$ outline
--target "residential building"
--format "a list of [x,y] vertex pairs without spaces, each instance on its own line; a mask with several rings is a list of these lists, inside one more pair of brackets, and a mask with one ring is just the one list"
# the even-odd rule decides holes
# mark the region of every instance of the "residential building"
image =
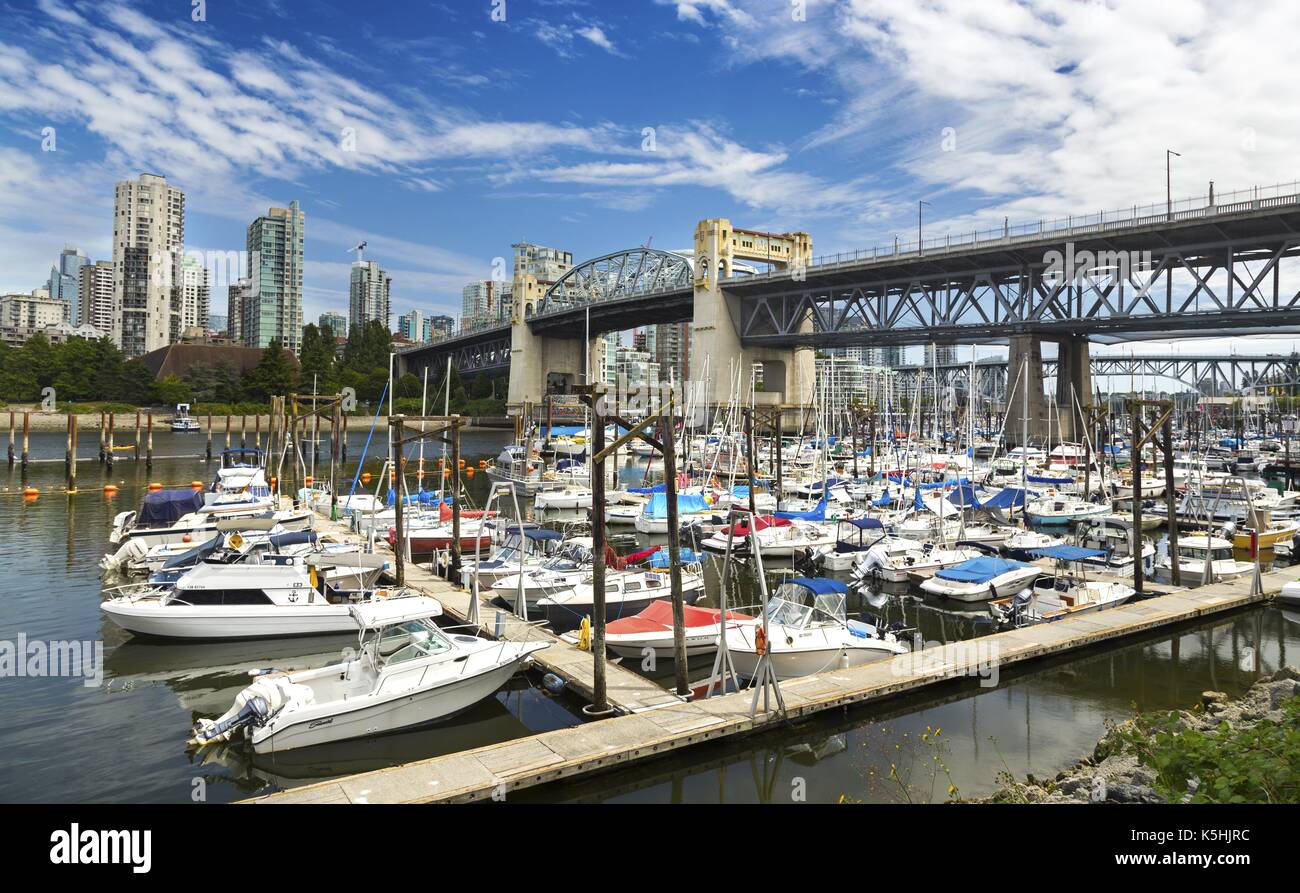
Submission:
[[348,329],[348,317],[339,311],[327,311],[319,316],[318,321],[318,328],[323,328],[329,326],[335,337],[347,338]]
[[403,337],[417,343],[425,341],[424,317],[420,311],[414,309],[405,314],[400,315],[398,319],[398,333]]
[[[651,328],[654,336],[647,339],[647,349],[653,353],[661,374],[667,379],[670,373],[674,382],[686,382],[689,373],[690,359],[690,322],[659,324]],[[711,374],[719,374],[715,367]]]
[[454,333],[456,322],[454,318],[448,315],[436,315],[425,318],[424,322],[423,341],[430,342],[449,337]]
[[18,327],[36,329],[65,323],[64,314],[64,302],[50,297],[44,287],[27,294],[9,294],[0,296],[0,325],[8,327]]
[[207,329],[210,303],[210,271],[195,258],[187,255],[180,258],[175,277],[175,286],[180,302],[182,331],[189,328],[198,328]]
[[114,295],[112,337],[128,357],[138,357],[178,339],[182,326],[180,304],[173,300],[173,276],[176,263],[184,249],[184,193],[169,185],[163,176],[143,174],[137,179],[116,183],[113,236]]
[[114,263],[110,260],[102,260],[80,266],[78,271],[79,275],[78,296],[79,309],[76,325],[89,325],[104,333],[112,333],[114,317]]
[[509,320],[509,315],[503,315],[501,309],[503,294],[509,292],[511,283],[495,280],[479,280],[468,284],[462,289],[462,304],[461,325],[465,330]]
[[305,216],[296,200],[286,208],[272,207],[248,227],[246,243],[250,269],[249,274],[251,289],[246,312],[240,318],[241,341],[246,346],[264,348],[277,338],[283,347],[296,354],[300,348],[303,323],[302,293],[305,234]]
[[66,312],[65,321],[75,324],[82,321],[79,295],[80,289],[80,267],[91,264],[91,260],[78,249],[67,247],[61,253],[55,264],[51,267],[48,288],[51,297],[64,302]]
[[349,329],[363,328],[370,320],[380,320],[387,330],[390,326],[391,276],[374,261],[356,261],[351,265]]
[[514,271],[516,276],[522,273],[535,276],[540,287],[544,290],[562,277],[573,265],[573,257],[571,252],[524,242],[512,244],[514,256]]
[[252,283],[250,279],[243,277],[227,287],[227,334],[231,341],[241,345],[246,344],[244,320],[250,309],[252,297]]

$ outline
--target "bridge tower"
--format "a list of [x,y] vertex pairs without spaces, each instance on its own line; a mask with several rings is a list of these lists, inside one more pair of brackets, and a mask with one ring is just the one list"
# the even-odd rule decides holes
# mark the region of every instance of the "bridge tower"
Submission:
[[[1028,388],[1028,435],[1032,443],[1043,445],[1048,438],[1049,416],[1045,394],[1041,345],[1043,339],[1037,335],[1014,335],[1009,338],[1007,377],[1007,411],[1006,436],[1009,444],[1021,445],[1025,428],[1023,422],[1026,406],[1024,388]],[[1090,353],[1088,339],[1082,336],[1066,336],[1058,341],[1056,406],[1052,415],[1051,436],[1052,442],[1080,440],[1084,435],[1078,419],[1078,409],[1092,402]]]
[[[704,382],[705,358],[709,358],[708,402],[714,406],[727,402],[731,395],[731,382],[728,377],[733,361],[742,364],[742,388],[748,389],[750,364],[763,365],[763,390],[755,398],[760,406],[775,406],[809,402],[815,391],[814,351],[811,347],[785,348],[743,348],[736,322],[741,319],[738,297],[728,293],[720,281],[731,276],[735,259],[767,262],[778,268],[806,269],[812,258],[812,237],[804,232],[777,234],[735,229],[727,218],[710,218],[697,223],[694,242],[694,300],[689,373],[692,383]],[[801,331],[812,331],[812,320],[807,318]]]
[[573,386],[585,383],[586,345],[582,339],[558,338],[535,335],[526,322],[544,295],[535,275],[516,270],[512,285],[510,338],[509,405],[541,404],[547,393],[572,393]]

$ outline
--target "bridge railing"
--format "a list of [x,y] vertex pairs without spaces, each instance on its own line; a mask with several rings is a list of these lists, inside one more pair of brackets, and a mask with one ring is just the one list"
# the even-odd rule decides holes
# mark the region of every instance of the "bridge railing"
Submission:
[[[924,239],[919,248],[917,240],[897,241],[893,244],[818,256],[812,260],[810,267],[823,269],[874,261],[958,252],[980,245],[1003,245],[1034,241],[1053,235],[1075,236],[1239,213],[1300,203],[1300,180],[1217,193],[1211,202],[1209,195],[1179,199],[1171,203],[1159,202],[1054,219],[1048,219],[956,234],[948,234]],[[748,280],[789,275],[788,271],[774,270],[732,278],[728,281]]]

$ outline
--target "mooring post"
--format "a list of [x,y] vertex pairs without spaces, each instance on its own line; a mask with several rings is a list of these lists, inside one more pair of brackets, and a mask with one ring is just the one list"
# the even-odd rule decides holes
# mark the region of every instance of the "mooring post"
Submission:
[[72,439],[73,417],[72,413],[67,413],[65,459],[65,466],[70,466],[72,459]]
[[[682,588],[679,517],[677,501],[677,468],[674,435],[674,399],[670,392],[668,411],[665,418],[663,448],[665,475],[671,600],[673,615],[673,638],[676,690],[677,695],[684,698],[690,694],[685,638],[684,597]],[[725,618],[719,619],[725,631]]]
[[[1168,547],[1171,560],[1171,583],[1175,586],[1181,586],[1181,571],[1178,555],[1179,534],[1176,511],[1173,465],[1173,451],[1172,418],[1166,418],[1162,426],[1164,449],[1164,462],[1167,521]],[[1135,557],[1135,561],[1140,561],[1140,551]]]
[[[591,649],[593,661],[593,692],[591,712],[598,714],[608,712],[606,666],[606,623],[605,558],[606,542],[605,515],[606,501],[603,456],[596,464],[591,477],[593,489],[592,516],[592,573],[593,605]],[[596,388],[592,391],[592,413],[593,461],[603,453],[605,445],[605,420],[600,410],[601,396]]]
[[75,414],[69,412],[69,428],[70,444],[69,455],[70,459],[68,471],[69,481],[68,487],[69,491],[76,491],[77,445],[78,435],[77,418]]
[[341,462],[346,463],[347,459],[347,445],[348,417],[346,413],[341,413],[340,458]]
[[336,522],[338,517],[337,508],[337,483],[336,479],[339,459],[339,441],[337,435],[341,411],[340,402],[336,399],[333,403],[330,429],[331,441],[330,468],[330,519]]
[[241,450],[247,447],[246,439],[247,429],[247,417],[245,414],[241,414],[240,435],[239,441]]
[[[451,455],[452,499],[452,531],[448,581],[459,581],[461,577],[461,562],[462,558],[461,541],[461,502],[460,479],[460,416],[456,415],[451,427],[452,449]],[[482,522],[480,522],[478,537],[482,536]],[[517,519],[522,526],[522,519]]]
[[15,412],[10,409],[9,416],[9,433],[7,449],[7,459],[9,466],[13,466],[16,458],[15,453],[16,436],[15,421]]
[[108,442],[106,454],[106,465],[111,472],[115,459],[115,413],[111,411],[108,415]]
[[261,415],[260,412],[255,416],[255,438],[254,445],[256,449],[261,449]]
[[225,417],[225,449],[228,450],[231,448],[231,418],[228,412]]
[[394,513],[394,531],[395,539],[393,549],[395,556],[396,582],[398,586],[404,585],[405,564],[404,501],[402,497],[400,476],[402,472],[400,462],[402,449],[401,439],[404,428],[402,423],[404,415],[389,418],[391,449],[392,479],[395,494]]
[[100,415],[99,438],[99,450],[98,459],[101,464],[105,463],[106,441],[106,414],[102,409]]
[[140,458],[141,436],[141,415],[138,408],[135,413],[134,436],[134,459],[138,462]]
[[[1132,426],[1133,436],[1132,447],[1130,451],[1132,472],[1132,546],[1135,551],[1134,569],[1133,573],[1135,594],[1139,596],[1143,594],[1143,576],[1140,558],[1141,550],[1142,512],[1141,479],[1142,410],[1140,403],[1132,401]],[[1177,554],[1171,554],[1171,562],[1175,563],[1179,560]]]
[[29,445],[30,423],[30,413],[25,411],[23,414],[23,438],[21,458],[21,464],[24,469],[29,465]]
[[205,461],[210,461],[212,457],[212,415],[210,410],[207,415],[206,440],[205,457]]
[[150,410],[147,415],[146,452],[146,469],[151,469],[153,462],[153,414]]

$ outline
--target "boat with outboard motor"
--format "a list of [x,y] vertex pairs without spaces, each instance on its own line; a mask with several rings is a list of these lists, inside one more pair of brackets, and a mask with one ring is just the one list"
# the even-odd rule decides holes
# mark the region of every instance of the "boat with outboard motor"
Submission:
[[291,672],[258,671],[254,682],[238,694],[231,708],[217,720],[200,719],[193,728],[191,744],[203,746],[241,735],[249,740],[255,753],[271,752],[383,734],[439,721],[462,711],[491,696],[549,642],[495,641],[442,630],[431,620],[442,613],[441,604],[425,595],[346,606],[351,627],[359,631],[360,647],[357,656],[316,669]]
[[895,630],[884,631],[875,625],[848,619],[846,611],[847,585],[833,579],[796,577],[782,580],[766,604],[766,628],[761,619],[758,623],[729,625],[724,631],[726,645],[738,675],[751,680],[756,674],[760,658],[765,653],[770,656],[771,666],[779,680],[791,679],[829,670],[860,665],[874,660],[906,653],[911,650]]
[[[672,660],[674,656],[674,626],[672,602],[667,599],[657,599],[637,614],[612,621],[606,626],[606,646],[620,657],[632,659],[644,658],[648,648],[658,660]],[[718,638],[723,628],[720,610],[687,604],[683,608],[683,630],[687,657],[701,656],[716,651]],[[740,612],[727,611],[726,626],[759,623],[757,618]]]
[[984,555],[951,567],[941,569],[921,584],[921,589],[928,593],[962,601],[978,601],[1008,595],[1019,591],[1044,572],[1036,565],[989,555]]

